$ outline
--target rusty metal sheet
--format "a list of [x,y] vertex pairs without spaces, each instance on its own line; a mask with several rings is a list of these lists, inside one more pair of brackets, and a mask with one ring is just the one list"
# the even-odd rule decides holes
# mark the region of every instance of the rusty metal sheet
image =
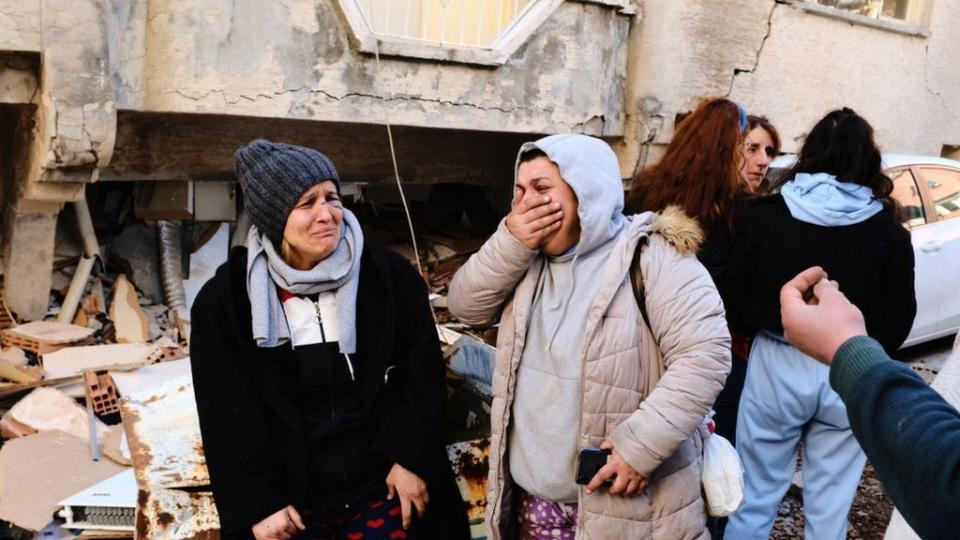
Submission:
[[174,489],[155,488],[149,491],[140,490],[138,498],[135,539],[142,540],[215,540],[220,539],[219,518],[211,492],[191,492]]
[[188,372],[123,396],[121,400],[121,413],[139,486],[143,489],[193,487],[207,486],[210,482],[203,449],[191,374]]
[[482,525],[487,505],[487,475],[489,464],[490,441],[488,437],[466,441],[458,442],[448,445],[447,451],[462,498],[468,507],[468,517],[471,525]]

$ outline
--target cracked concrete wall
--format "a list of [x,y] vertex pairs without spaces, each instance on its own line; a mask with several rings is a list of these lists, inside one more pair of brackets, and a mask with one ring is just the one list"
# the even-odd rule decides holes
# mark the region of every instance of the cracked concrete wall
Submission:
[[40,52],[42,47],[40,19],[40,3],[36,0],[3,0],[0,4],[0,50]]
[[173,2],[142,0],[131,2],[109,1],[112,29],[111,66],[116,100],[120,108],[157,112],[221,114],[343,122],[382,122],[386,111],[394,124],[440,128],[542,133],[576,131],[612,137],[623,134],[623,85],[630,18],[611,6],[565,1],[503,67],[496,68],[381,57],[382,72],[372,56],[358,52],[350,44],[348,27],[331,0],[180,0]]
[[636,138],[643,151],[634,152],[635,161],[654,163],[672,134],[675,115],[692,109],[701,97],[715,95],[728,96],[742,103],[751,113],[766,114],[781,131],[786,151],[797,151],[807,130],[826,112],[847,105],[864,115],[874,126],[884,151],[940,155],[942,145],[960,143],[960,95],[955,90],[960,84],[960,71],[956,67],[960,45],[960,31],[954,23],[960,16],[960,2],[934,2],[929,37],[919,37],[802,11],[800,0],[694,0],[679,2],[668,0],[644,0],[631,37],[631,66],[636,78],[627,98]]
[[41,111],[38,157],[40,181],[90,182],[96,180],[99,168],[110,162],[115,132],[116,114],[108,70],[108,29],[103,3],[97,0],[41,0],[41,18],[43,33],[43,47]]

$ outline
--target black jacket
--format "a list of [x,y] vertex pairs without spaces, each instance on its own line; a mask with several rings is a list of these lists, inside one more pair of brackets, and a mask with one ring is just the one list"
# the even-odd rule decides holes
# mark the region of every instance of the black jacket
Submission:
[[837,281],[841,290],[863,313],[869,335],[879,341],[890,352],[896,350],[909,334],[916,312],[914,276],[914,255],[909,232],[884,211],[860,223],[834,227],[819,226],[794,219],[780,194],[756,200],[743,217],[727,272],[724,298],[731,327],[746,336],[762,329],[782,333],[779,293],[783,285],[803,270],[816,265],[823,267],[830,279]]
[[[307,495],[307,452],[298,410],[280,389],[274,365],[294,352],[289,344],[272,348],[258,348],[252,338],[250,302],[246,287],[246,249],[239,246],[200,291],[193,305],[191,352],[194,384],[204,448],[224,538],[251,538],[251,526],[289,504],[301,508]],[[357,303],[358,356],[362,358],[361,393],[373,450],[417,474],[427,482],[431,500],[425,518],[415,524],[417,535],[428,538],[465,538],[469,536],[465,511],[446,456],[443,432],[445,370],[436,332],[429,309],[425,285],[408,262],[399,255],[369,241],[362,252]]]

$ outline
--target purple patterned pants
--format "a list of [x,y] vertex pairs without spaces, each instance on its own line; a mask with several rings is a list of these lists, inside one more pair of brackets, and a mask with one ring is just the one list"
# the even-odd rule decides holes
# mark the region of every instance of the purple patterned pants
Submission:
[[522,540],[574,540],[577,522],[577,503],[560,503],[547,500],[526,493],[522,493],[520,503],[520,531]]

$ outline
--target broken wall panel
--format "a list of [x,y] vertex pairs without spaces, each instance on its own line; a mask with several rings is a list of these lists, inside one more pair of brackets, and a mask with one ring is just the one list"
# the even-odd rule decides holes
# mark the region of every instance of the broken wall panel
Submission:
[[140,489],[161,487],[166,488],[199,487],[209,485],[210,479],[205,460],[191,374],[187,373],[146,388],[138,392],[125,392],[122,380],[118,382],[122,396],[120,409]]
[[[72,435],[85,441],[90,441],[90,421],[86,410],[64,392],[53,388],[37,388],[19,401],[4,415],[4,419],[9,419],[16,424],[8,424],[16,427],[25,426],[39,432],[58,430]],[[100,420],[94,420],[97,433],[99,438],[107,428]]]
[[131,366],[148,363],[154,349],[149,345],[141,343],[124,343],[87,346],[80,346],[65,348],[43,355],[42,360],[45,373],[47,378],[59,378],[79,376],[86,370],[94,369],[99,370],[111,368],[117,366]]
[[95,462],[90,459],[88,442],[61,431],[47,431],[8,441],[0,448],[0,518],[28,530],[39,531],[51,521],[55,511],[59,508],[58,502],[75,493],[121,472],[124,468],[108,460]]
[[488,438],[479,439],[454,443],[447,447],[448,458],[451,462],[461,496],[466,505],[472,533],[482,529],[487,503],[487,475],[489,463],[490,442]]
[[219,516],[216,510],[212,493],[208,492],[190,492],[173,489],[154,488],[150,491],[139,490],[135,538],[139,540],[149,539],[154,540],[218,540],[220,536]]
[[4,347],[14,347],[40,354],[50,353],[72,344],[89,342],[94,332],[92,329],[71,324],[52,321],[37,321],[16,326],[2,331],[0,338]]

